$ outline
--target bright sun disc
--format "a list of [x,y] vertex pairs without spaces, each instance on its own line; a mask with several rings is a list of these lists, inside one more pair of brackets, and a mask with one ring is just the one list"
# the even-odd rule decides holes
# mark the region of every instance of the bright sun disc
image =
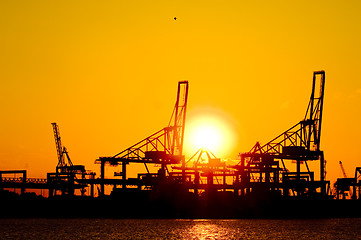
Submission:
[[197,129],[194,130],[194,144],[199,148],[214,149],[220,144],[219,140],[222,138],[221,134],[218,129],[211,125],[207,124],[199,126]]
[[212,152],[218,157],[230,156],[235,141],[235,135],[233,127],[231,122],[228,116],[222,112],[216,111],[198,111],[190,115],[187,121],[186,127],[185,140],[185,150],[188,155],[194,154],[197,150],[201,148],[205,148]]

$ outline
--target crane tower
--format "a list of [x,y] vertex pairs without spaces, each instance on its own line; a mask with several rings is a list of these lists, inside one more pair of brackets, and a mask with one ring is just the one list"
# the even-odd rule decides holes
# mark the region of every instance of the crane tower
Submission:
[[115,175],[121,176],[123,181],[122,185],[125,189],[127,184],[126,167],[129,163],[143,163],[149,175],[149,170],[146,164],[160,164],[161,168],[158,174],[165,174],[168,172],[167,165],[172,164],[177,164],[182,163],[184,166],[185,158],[182,154],[184,134],[186,114],[188,95],[188,81],[180,81],[178,84],[177,97],[174,109],[170,120],[168,126],[147,137],[128,148],[118,153],[111,157],[100,157],[95,163],[101,163],[101,193],[104,193],[104,171],[105,164],[109,164],[113,166],[122,165],[122,172]]
[[[62,172],[66,172],[70,169],[69,168],[73,166],[73,164],[71,160],[67,151],[66,147],[62,146],[62,145],[59,128],[57,124],[56,122],[52,123],[54,135],[56,147],[58,159],[58,163],[56,169],[58,173],[58,171]],[[66,157],[67,163],[65,160],[64,154]]]
[[[236,167],[244,179],[249,179],[256,174],[258,179],[264,179],[266,184],[273,182],[275,186],[282,186],[286,190],[288,185],[292,190],[296,191],[298,196],[305,193],[315,192],[315,189],[320,188],[322,195],[325,195],[326,184],[325,177],[326,172],[323,151],[320,150],[320,145],[321,129],[323,106],[325,77],[325,71],[314,71],[313,76],[311,96],[304,119],[299,122],[267,143],[263,145],[257,142],[253,148],[248,152],[240,154],[241,160]],[[316,160],[320,160],[320,181],[315,181],[313,172],[310,171],[307,162]],[[287,170],[284,160],[292,160],[296,162],[296,172],[291,172]],[[283,171],[282,184],[278,184],[278,173]],[[305,163],[307,170],[306,172],[301,172],[301,163]],[[282,166],[279,166],[279,159],[281,162]]]

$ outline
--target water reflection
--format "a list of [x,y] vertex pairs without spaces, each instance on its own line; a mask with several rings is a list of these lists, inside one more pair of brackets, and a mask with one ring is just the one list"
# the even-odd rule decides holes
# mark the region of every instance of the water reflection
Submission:
[[[257,239],[257,235],[258,231],[250,230],[250,224],[243,224],[251,220],[246,220],[246,222],[243,220],[180,220],[183,222],[187,222],[188,227],[184,228],[177,228],[173,233],[180,239],[201,239],[199,240],[208,239]],[[265,237],[267,235],[262,235]]]
[[145,219],[141,220],[133,219],[0,219],[0,225],[1,239],[50,239],[54,240],[93,239],[295,239],[299,240],[306,239],[358,239],[361,234],[361,219],[331,219],[287,220],[244,219],[236,220],[177,220]]
[[199,222],[192,226],[189,230],[187,234],[188,236],[192,236],[197,239],[221,239],[223,235],[224,236],[225,236],[224,231],[224,229],[218,225],[210,223],[209,224],[206,220],[205,222]]

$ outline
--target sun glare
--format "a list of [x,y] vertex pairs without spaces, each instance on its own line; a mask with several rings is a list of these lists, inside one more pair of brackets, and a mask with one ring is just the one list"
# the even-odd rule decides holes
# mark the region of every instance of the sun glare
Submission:
[[197,150],[201,148],[205,148],[209,150],[214,153],[218,157],[230,156],[230,152],[234,146],[235,138],[235,132],[229,119],[224,113],[216,112],[203,111],[199,111],[196,113],[191,113],[187,121],[185,137],[185,150],[186,154],[190,155],[194,154]]
[[199,148],[215,149],[220,143],[219,141],[222,137],[220,132],[219,131],[216,127],[209,124],[210,123],[204,123],[206,124],[200,126],[196,129],[194,131],[194,144]]

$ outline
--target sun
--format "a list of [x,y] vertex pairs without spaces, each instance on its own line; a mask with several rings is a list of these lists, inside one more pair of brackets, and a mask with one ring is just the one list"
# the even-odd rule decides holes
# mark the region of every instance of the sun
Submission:
[[234,127],[231,120],[229,116],[222,112],[218,110],[201,109],[201,110],[196,111],[189,114],[186,126],[185,135],[185,140],[184,149],[186,154],[190,156],[196,152],[199,148],[205,148],[213,153],[218,157],[223,157],[227,156],[232,155],[232,151],[235,144],[236,138]]
[[218,145],[219,146],[221,138],[223,137],[221,132],[220,131],[217,126],[213,125],[206,121],[202,124],[201,124],[196,128],[194,130],[192,139],[193,139],[195,147],[200,148],[205,148],[210,150],[212,149],[216,149]]

